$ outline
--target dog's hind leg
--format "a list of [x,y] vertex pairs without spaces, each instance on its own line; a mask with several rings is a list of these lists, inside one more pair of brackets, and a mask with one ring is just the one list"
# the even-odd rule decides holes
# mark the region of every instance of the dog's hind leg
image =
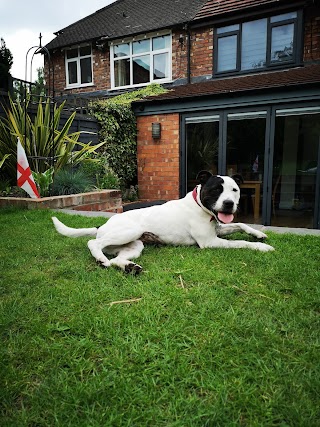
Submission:
[[[122,251],[123,255],[126,247],[130,248],[129,255],[134,258],[140,255],[143,248],[143,244],[140,240],[139,243],[135,243],[144,232],[136,228],[129,229],[127,228],[124,230],[115,230],[108,235],[103,236],[99,238],[90,240],[88,243],[88,247],[92,255],[101,265],[108,268],[111,264],[110,260],[104,255],[103,250],[108,253],[108,248],[112,249],[111,253],[115,253],[115,248],[120,248],[116,253],[118,253],[117,260],[119,257],[119,251]],[[128,252],[126,252],[126,256],[121,256],[122,260],[128,258]],[[120,263],[119,267],[122,268],[121,265],[124,263]],[[134,242],[133,246],[129,245]],[[132,262],[127,260],[129,264]],[[112,263],[117,264],[117,261]]]
[[141,266],[131,261],[131,259],[138,258],[140,255],[144,247],[143,243],[139,240],[136,240],[126,245],[122,246],[119,251],[117,257],[110,260],[111,265],[115,265],[124,271],[128,273],[139,274],[142,270]]
[[87,244],[90,251],[92,255],[96,260],[99,263],[103,266],[105,267],[109,267],[111,265],[110,260],[106,257],[102,251],[102,250],[98,243],[97,245],[98,240],[96,239],[92,239],[94,240],[89,240]]

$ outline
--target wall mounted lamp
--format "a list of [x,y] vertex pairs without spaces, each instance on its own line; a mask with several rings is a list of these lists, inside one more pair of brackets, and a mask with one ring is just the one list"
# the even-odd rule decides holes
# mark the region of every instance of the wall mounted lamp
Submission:
[[157,122],[156,123],[152,123],[152,138],[157,140],[161,138],[161,123]]

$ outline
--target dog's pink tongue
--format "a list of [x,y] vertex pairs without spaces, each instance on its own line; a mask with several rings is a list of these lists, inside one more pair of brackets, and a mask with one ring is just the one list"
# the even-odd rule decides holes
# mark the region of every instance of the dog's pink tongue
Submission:
[[227,214],[220,212],[218,214],[218,219],[223,223],[227,224],[232,222],[234,218],[234,215],[232,214]]

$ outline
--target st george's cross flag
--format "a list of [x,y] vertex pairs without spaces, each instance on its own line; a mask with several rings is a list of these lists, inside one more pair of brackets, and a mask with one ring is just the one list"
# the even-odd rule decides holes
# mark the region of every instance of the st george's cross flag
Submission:
[[25,151],[21,144],[20,140],[18,137],[17,150],[17,185],[27,192],[31,198],[40,198],[31,170],[29,166]]

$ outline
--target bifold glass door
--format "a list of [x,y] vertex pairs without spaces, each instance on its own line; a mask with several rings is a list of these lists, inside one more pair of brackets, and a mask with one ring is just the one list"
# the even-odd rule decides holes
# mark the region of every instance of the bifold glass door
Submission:
[[255,223],[261,223],[262,219],[262,205],[265,151],[266,129],[266,123],[267,111],[257,111],[255,112],[247,112],[231,113],[227,115],[226,150],[226,173],[231,176],[234,174],[239,174],[243,181],[241,185],[241,196],[238,214],[238,220]]
[[196,179],[198,172],[202,170],[208,170],[213,174],[217,174],[218,170],[219,135],[219,115],[215,115],[213,116],[195,117],[186,119],[186,148],[187,178],[187,192],[192,190],[198,182]]
[[276,110],[274,148],[272,183],[272,196],[271,225],[278,226],[312,228],[317,227],[317,209],[319,190],[318,178],[319,166],[320,110],[317,114],[318,109]]
[[215,115],[193,116],[185,117],[185,125],[184,129],[185,143],[182,154],[185,159],[182,182],[185,192],[192,190],[197,183],[196,179],[198,171],[205,169],[213,173],[233,175],[238,174],[242,177],[240,205],[236,220],[243,222],[277,226],[313,228],[320,228],[320,175],[319,171],[320,155],[319,151],[320,139],[320,107],[294,108],[281,109],[274,106],[258,111],[240,110],[222,111]]

